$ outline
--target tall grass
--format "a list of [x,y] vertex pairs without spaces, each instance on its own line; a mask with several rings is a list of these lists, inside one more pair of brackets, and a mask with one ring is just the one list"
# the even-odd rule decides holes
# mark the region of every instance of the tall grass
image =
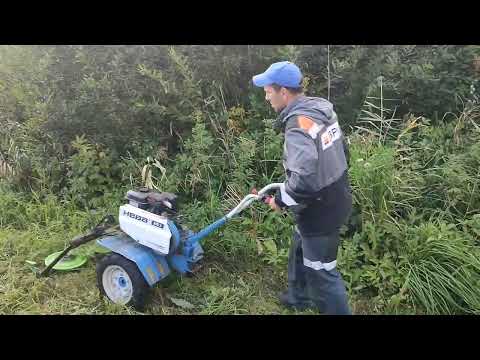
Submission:
[[[475,231],[480,230],[473,219],[480,206],[477,194],[480,157],[475,111],[458,116],[460,124],[436,128],[414,115],[400,123],[389,110],[381,94],[380,98],[369,97],[365,104],[361,125],[349,136],[351,155],[350,175],[358,224],[346,234],[339,256],[339,269],[343,272],[351,295],[367,295],[377,311],[402,312],[401,305],[422,313],[435,314],[479,313],[480,264]],[[248,130],[249,122],[238,108],[215,117],[195,111],[195,124],[190,138],[184,141],[184,151],[171,159],[149,157],[124,159],[124,163],[117,164],[123,179],[134,185],[147,185],[161,191],[177,192],[182,200],[179,222],[196,232],[223,215],[240,201],[252,187],[260,187],[274,181],[282,181],[281,156],[282,138],[265,123],[265,128],[254,132]],[[14,192],[5,185],[0,186],[0,227],[0,261],[4,306],[0,311],[7,312],[85,311],[78,301],[67,295],[55,295],[57,300],[44,300],[52,295],[46,283],[35,283],[29,296],[27,289],[34,282],[25,260],[41,261],[48,253],[62,248],[69,239],[89,228],[105,213],[115,214],[128,186],[96,192],[95,184],[105,185],[90,165],[101,151],[86,143],[79,146],[81,156],[75,155],[76,169],[91,168],[88,175],[78,170],[69,181],[79,193],[88,188],[94,209],[79,207],[74,193],[67,191],[65,196],[53,194],[47,188],[27,194]],[[197,311],[206,314],[231,313],[248,313],[261,289],[241,286],[226,275],[265,265],[275,274],[275,282],[283,280],[294,219],[273,214],[264,204],[255,204],[242,215],[203,241],[209,259],[222,267],[221,288],[209,289],[208,285],[198,294]],[[95,287],[81,283],[95,276],[90,268],[75,285],[88,289],[87,303],[92,312],[122,312],[117,308],[109,308],[96,302],[91,293]],[[96,161],[99,171],[107,170],[111,161]],[[450,224],[444,225],[435,218],[446,220]],[[188,286],[189,291],[195,290],[193,283]],[[54,301],[51,308],[45,301]],[[67,290],[76,295],[80,291]]]
[[[408,303],[422,313],[433,314],[477,314],[480,309],[480,256],[478,243],[475,239],[475,222],[472,217],[478,211],[480,204],[477,196],[479,159],[478,142],[480,131],[478,113],[474,106],[465,108],[460,114],[455,115],[455,121],[443,127],[432,127],[428,120],[412,115],[401,123],[386,118],[385,103],[380,96],[380,106],[375,105],[371,96],[365,103],[361,124],[350,137],[352,158],[350,171],[355,205],[360,215],[360,226],[355,228],[356,233],[342,246],[339,263],[352,293],[357,291],[368,293],[384,311],[388,308],[398,310],[399,305]],[[469,223],[468,230],[459,225]]]
[[437,227],[432,224],[427,224],[420,227],[417,235],[421,235],[420,242],[411,251],[404,271],[408,271],[408,277],[407,284],[416,303],[421,304],[428,314],[452,314],[465,313],[480,314],[480,251],[464,233],[459,232],[451,225],[441,224]]

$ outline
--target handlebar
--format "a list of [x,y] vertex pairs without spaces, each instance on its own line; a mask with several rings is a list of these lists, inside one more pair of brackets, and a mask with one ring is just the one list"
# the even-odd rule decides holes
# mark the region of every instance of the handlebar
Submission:
[[249,206],[253,201],[258,200],[262,200],[270,191],[279,189],[282,183],[273,183],[268,185],[263,188],[256,194],[250,194],[246,195],[238,205],[226,215],[208,226],[197,233],[189,237],[186,241],[191,245],[199,241],[214,231],[222,226],[231,218],[242,211]]
[[246,195],[238,205],[226,215],[226,218],[229,219],[231,218],[242,211],[249,206],[253,201],[257,200],[261,200],[264,196],[270,192],[270,191],[279,189],[282,184],[283,183],[273,183],[268,185],[263,188],[256,194],[252,194]]

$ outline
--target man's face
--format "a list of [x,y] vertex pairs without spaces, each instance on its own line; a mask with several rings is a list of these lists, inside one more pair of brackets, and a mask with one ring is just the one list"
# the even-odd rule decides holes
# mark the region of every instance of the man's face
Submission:
[[287,98],[286,89],[282,88],[278,91],[275,90],[272,86],[268,85],[263,87],[266,95],[265,97],[266,101],[268,101],[276,113],[278,113],[282,110],[284,109],[287,104]]

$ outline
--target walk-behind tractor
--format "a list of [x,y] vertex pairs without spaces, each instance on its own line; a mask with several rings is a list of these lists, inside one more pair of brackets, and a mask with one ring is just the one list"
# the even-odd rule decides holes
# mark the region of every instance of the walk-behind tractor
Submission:
[[114,216],[108,215],[88,234],[74,238],[64,251],[50,255],[45,261],[47,267],[38,275],[47,276],[51,269],[66,270],[76,268],[84,264],[86,258],[67,255],[70,250],[95,239],[108,253],[97,262],[96,270],[98,286],[101,294],[117,304],[131,305],[138,310],[143,310],[151,287],[169,275],[172,270],[185,274],[193,273],[204,253],[199,241],[222,226],[257,200],[265,202],[272,192],[282,187],[281,183],[272,183],[256,193],[248,194],[236,207],[223,217],[196,233],[182,226],[176,221],[177,213],[177,196],[170,193],[152,191],[145,188],[128,191],[126,197],[127,203],[119,208],[119,224],[114,227]]

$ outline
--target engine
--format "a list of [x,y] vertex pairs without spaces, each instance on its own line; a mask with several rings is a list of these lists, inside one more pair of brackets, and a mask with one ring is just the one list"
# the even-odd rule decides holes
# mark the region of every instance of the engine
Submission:
[[128,203],[121,206],[119,212],[119,220],[120,228],[133,239],[141,244],[161,253],[167,255],[170,251],[172,235],[168,223],[169,217],[177,214],[177,196],[173,194],[164,192],[161,193],[142,188],[137,191],[131,190],[127,192],[126,199]]
[[166,192],[159,192],[153,191],[147,188],[141,188],[136,191],[132,190],[128,191],[126,197],[130,205],[134,206],[152,213],[159,215],[165,216],[172,215],[176,215],[177,211],[177,196],[174,194]]

